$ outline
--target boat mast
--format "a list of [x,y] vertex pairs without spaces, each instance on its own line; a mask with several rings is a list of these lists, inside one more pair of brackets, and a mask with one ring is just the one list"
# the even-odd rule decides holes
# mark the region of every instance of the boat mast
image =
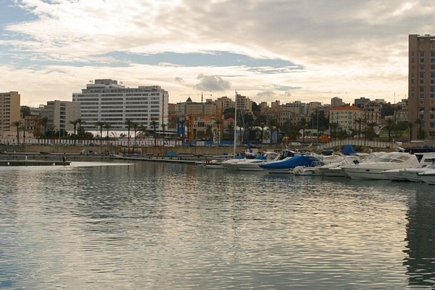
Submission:
[[235,106],[234,127],[234,144],[233,153],[234,159],[236,156],[236,141],[237,125],[237,91],[235,91]]

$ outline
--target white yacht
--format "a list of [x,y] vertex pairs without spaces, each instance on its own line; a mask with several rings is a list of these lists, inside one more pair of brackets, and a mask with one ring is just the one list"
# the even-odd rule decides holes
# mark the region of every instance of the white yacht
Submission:
[[397,152],[393,152],[387,153],[383,153],[374,155],[360,163],[352,165],[348,165],[341,167],[347,175],[353,179],[384,179],[386,180],[390,178],[383,173],[384,171],[392,169],[399,169],[410,168],[419,166],[419,162],[416,156],[408,153]]
[[346,177],[346,176],[345,172],[340,168],[343,166],[350,165],[361,162],[360,161],[360,157],[355,155],[348,156],[344,155],[343,155],[341,160],[327,164],[324,165],[319,168],[323,176],[334,177]]
[[422,181],[426,183],[427,184],[431,185],[435,185],[435,169],[430,169],[432,170],[429,170],[419,173],[418,174]]
[[236,162],[231,162],[223,163],[225,169],[231,170],[244,171],[263,171],[263,169],[258,165],[263,164],[277,160],[277,158],[281,155],[275,152],[271,151],[270,152],[266,152],[260,155],[259,155],[253,159],[241,159]]
[[390,180],[395,181],[406,181],[419,182],[423,182],[419,174],[427,171],[435,169],[435,163],[434,165],[435,157],[435,152],[430,152],[428,153],[423,153],[415,154],[420,161],[419,166],[412,168],[396,169],[386,170],[383,174],[387,176]]

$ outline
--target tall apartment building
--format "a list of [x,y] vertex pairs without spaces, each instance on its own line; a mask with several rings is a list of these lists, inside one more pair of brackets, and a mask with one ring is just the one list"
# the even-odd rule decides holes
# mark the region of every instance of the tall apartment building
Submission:
[[[409,121],[414,123],[416,119],[421,119],[424,121],[423,128],[427,134],[427,137],[431,138],[431,139],[435,137],[435,37],[428,34],[424,35],[418,35],[414,34],[409,36],[409,62],[408,85],[408,107]],[[413,134],[412,138],[417,139],[417,129],[414,130],[412,130]]]
[[153,121],[157,122],[159,125],[168,124],[168,104],[169,94],[159,86],[140,86],[136,88],[132,88],[126,87],[111,79],[96,79],[94,82],[86,85],[86,89],[82,89],[82,93],[74,93],[72,97],[74,102],[79,102],[81,106],[81,117],[84,122],[83,127],[86,130],[97,130],[97,122],[104,122],[110,125],[111,130],[123,130],[127,129],[125,122],[129,120],[150,128]]
[[20,94],[14,90],[10,92],[0,93],[0,137],[9,138],[13,138],[16,134],[16,129],[12,124],[17,121],[20,121]]
[[337,97],[333,97],[332,99],[331,97],[331,106],[333,107],[345,105],[345,104],[342,99]]
[[364,108],[364,105],[369,102],[370,102],[370,99],[363,97],[359,98],[354,100],[354,105],[360,108]]
[[235,107],[235,103],[233,99],[226,97],[228,96],[225,96],[221,97],[216,100],[215,101],[217,114],[221,115],[226,109]]
[[372,123],[373,124],[380,124],[381,122],[381,117],[382,103],[375,101],[369,101],[371,102],[365,103],[363,108],[364,114],[362,117],[365,123],[368,124]]
[[253,102],[248,97],[240,95],[241,94],[236,94],[236,102],[237,110],[239,111],[243,111],[246,113],[252,113],[252,106]]
[[57,100],[53,101],[48,101],[47,104],[41,107],[41,118],[48,118],[47,128],[51,128],[55,131],[61,131],[72,132],[74,129],[73,125],[70,122],[81,118],[81,114],[80,103],[76,102],[62,101]]

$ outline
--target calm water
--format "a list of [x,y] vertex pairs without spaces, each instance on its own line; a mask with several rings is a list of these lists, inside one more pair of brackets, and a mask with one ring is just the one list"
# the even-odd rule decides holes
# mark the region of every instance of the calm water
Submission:
[[247,289],[380,289],[431,288],[435,283],[435,188],[423,184],[359,181],[344,179],[283,176],[272,176],[261,173],[232,173],[216,170],[205,170],[193,165],[142,163],[132,165],[84,166],[76,163],[69,167],[42,167],[0,168],[0,288],[13,289],[220,289],[224,288]]

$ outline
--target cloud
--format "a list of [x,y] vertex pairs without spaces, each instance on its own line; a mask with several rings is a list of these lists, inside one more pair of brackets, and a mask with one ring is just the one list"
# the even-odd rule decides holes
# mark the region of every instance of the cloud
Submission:
[[196,78],[200,79],[200,82],[194,86],[195,89],[201,91],[211,91],[209,92],[218,91],[223,91],[227,90],[231,88],[231,83],[227,81],[224,81],[221,77],[210,75],[205,75],[201,74]]
[[[0,61],[3,77],[0,81],[0,87],[24,92],[22,100],[42,100],[58,95],[66,98],[84,86],[90,78],[118,78],[131,85],[160,85],[169,91],[171,102],[184,101],[184,96],[197,94],[201,91],[215,91],[230,95],[233,87],[254,99],[258,96],[270,102],[276,98],[327,102],[338,91],[348,103],[358,97],[393,99],[394,95],[407,95],[407,73],[408,33],[431,33],[435,4],[432,0],[366,0],[354,1],[342,0],[324,1],[242,0],[238,1],[210,0],[161,0],[119,0],[54,1],[14,0],[7,10],[8,15],[0,20]],[[12,77],[26,82],[8,81]],[[282,92],[291,92],[291,97],[284,96]]]
[[278,95],[273,91],[263,91],[258,93],[257,92],[256,96],[260,101],[264,99],[269,99],[274,98]]

